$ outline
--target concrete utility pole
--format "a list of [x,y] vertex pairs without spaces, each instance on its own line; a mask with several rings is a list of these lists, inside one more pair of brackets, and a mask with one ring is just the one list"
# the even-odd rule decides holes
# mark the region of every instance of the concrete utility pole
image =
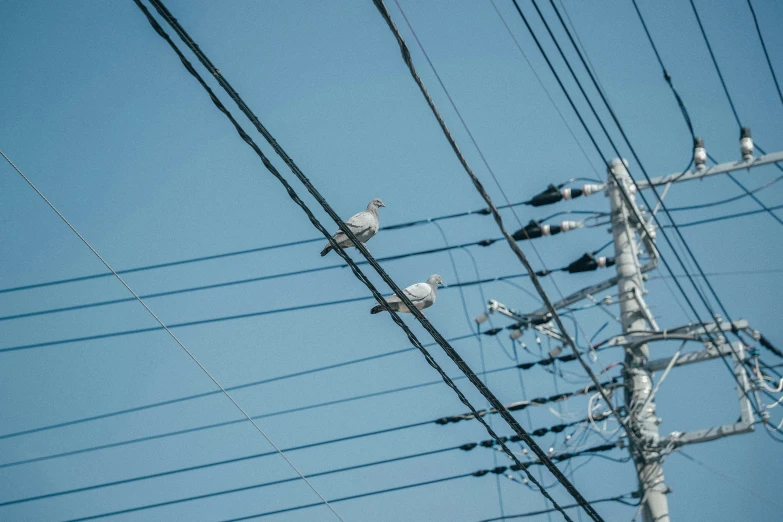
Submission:
[[[642,498],[642,512],[644,522],[670,522],[667,495],[668,489],[664,482],[659,443],[658,419],[655,414],[655,403],[650,399],[641,411],[633,411],[647,401],[652,391],[652,381],[650,373],[645,369],[649,358],[648,343],[635,343],[625,346],[625,368],[623,373],[625,384],[625,402],[628,414],[627,425],[629,431],[638,435],[630,438],[631,452],[636,466]],[[637,226],[645,226],[637,221],[623,194],[635,205],[630,176],[623,161],[615,158],[611,165],[612,172],[621,186],[614,182],[611,175],[608,185],[608,194],[611,206],[611,220],[614,242],[618,291],[623,333],[632,332],[651,331],[653,327],[647,319],[650,315],[643,300],[643,282],[638,256],[635,230]]]

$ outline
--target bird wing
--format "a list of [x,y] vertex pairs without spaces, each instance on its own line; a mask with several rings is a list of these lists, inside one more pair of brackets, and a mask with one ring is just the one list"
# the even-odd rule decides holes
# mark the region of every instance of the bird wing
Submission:
[[377,223],[372,213],[365,211],[353,215],[346,223],[346,224],[355,235],[361,234],[371,228]]
[[432,293],[432,289],[429,284],[425,283],[417,283],[404,289],[405,295],[413,302],[421,301],[425,299]]

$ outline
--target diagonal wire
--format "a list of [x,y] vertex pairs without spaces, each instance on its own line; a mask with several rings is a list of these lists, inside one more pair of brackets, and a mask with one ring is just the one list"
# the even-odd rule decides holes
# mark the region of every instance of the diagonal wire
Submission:
[[133,296],[168,334],[211,380],[275,450],[300,477],[331,511],[338,520],[343,520],[335,510],[310,482],[305,476],[240,405],[236,401],[232,396],[194,355],[136,293],[83,236],[19,168],[0,149],[0,154],[27,183],[46,203],[70,229],[90,250],[101,262]]
[[[414,80],[422,93],[449,143],[477,190],[488,205],[499,228],[512,250],[528,272],[532,283],[552,317],[563,337],[586,372],[597,386],[603,398],[620,423],[624,425],[622,418],[601,387],[598,379],[587,364],[582,358],[580,352],[569,335],[560,317],[540,283],[536,274],[525,255],[511,235],[506,230],[502,218],[482,184],[470,167],[423,83],[416,70],[406,43],[400,34],[382,0],[373,0],[393,33],[399,44],[402,56]],[[414,39],[418,40],[414,32]],[[403,11],[403,17],[407,20]],[[534,251],[538,253],[534,246]],[[590,510],[585,510],[590,514]]]
[[[224,89],[288,166],[297,178],[306,188],[386,283],[391,287],[395,294],[483,396],[496,407],[503,418],[516,433],[523,438],[534,453],[540,457],[547,467],[578,502],[585,502],[581,495],[503,405],[481,381],[460,356],[422,314],[375,260],[304,174],[276,141],[230,85],[159,0],[150,0],[153,5]],[[311,222],[327,239],[338,254],[351,266],[351,270],[388,312],[395,323],[405,332],[409,339],[420,351],[429,365],[437,371],[443,380],[466,406],[475,411],[474,407],[443,370],[410,329],[390,306],[363,272],[336,242],[290,185],[237,122],[207,84],[139,0],[134,0],[156,32],[172,47],[187,70],[203,87],[215,105],[231,122],[244,141],[253,148],[269,172],[283,184],[289,196],[307,215]],[[490,435],[499,440],[498,434],[481,418],[477,417]],[[515,454],[501,441],[500,446],[514,461],[519,462]],[[540,492],[551,500],[551,495],[539,484]],[[538,484],[530,474],[531,482]],[[497,209],[493,207],[493,214],[497,214]]]
[[754,23],[766,60],[768,66],[770,71],[779,97],[782,104],[783,104],[783,93],[781,92],[781,88],[769,55],[758,21],[755,11],[752,4],[751,0],[747,0],[748,5],[753,18]]

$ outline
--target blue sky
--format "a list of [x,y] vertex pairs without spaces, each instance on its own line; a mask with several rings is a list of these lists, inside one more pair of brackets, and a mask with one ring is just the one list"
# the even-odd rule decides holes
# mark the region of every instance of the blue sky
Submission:
[[[0,78],[0,146],[117,270],[318,237],[317,233],[131,2],[20,2],[0,1],[4,73]],[[336,210],[346,218],[380,196],[382,226],[484,207],[400,59],[396,42],[371,2],[171,2],[169,8]],[[401,2],[403,8],[510,201],[521,201],[569,177],[604,177],[601,159],[591,145],[509,1],[497,5],[590,159],[585,158],[488,2]],[[163,331],[0,353],[0,432],[7,434],[213,390],[211,381]],[[225,387],[406,348],[406,336],[384,315],[369,316],[370,300],[176,329],[176,333]],[[630,2],[567,2],[566,7],[611,102],[649,173],[654,176],[682,170],[691,155],[690,137]],[[271,448],[249,424],[243,423],[0,469],[2,502],[267,451]],[[672,517],[685,520],[770,520],[780,510],[774,465],[781,448],[757,427],[757,432],[685,449],[715,471],[709,471],[674,453],[664,464]],[[710,278],[733,318],[743,317],[780,346],[783,332],[775,311],[781,290],[779,224],[764,214],[682,229],[706,273],[759,271]],[[9,166],[0,170],[0,289],[102,272],[101,264]],[[639,3],[667,67],[709,152],[720,162],[739,159],[738,131],[687,0]],[[290,477],[294,472],[277,456],[0,508],[5,520],[64,520]],[[782,110],[745,2],[696,1],[743,124],[767,151],[783,150]],[[278,445],[288,447],[463,413],[464,407],[445,385],[437,385],[262,419],[258,422]],[[506,514],[544,508],[542,497],[519,483],[488,477],[463,479],[334,505],[346,520],[477,520],[499,515],[498,483]],[[0,465],[236,419],[241,416],[223,396],[214,396],[0,441]],[[346,269],[150,299],[149,306],[169,324],[370,295]],[[234,396],[254,416],[438,379],[419,353],[409,353],[240,390]],[[317,243],[126,275],[134,291],[145,294],[335,264],[335,254],[321,259]],[[674,370],[658,393],[662,434],[734,422],[738,409],[732,378],[718,361]],[[476,421],[443,426],[432,425],[289,453],[289,457],[306,474],[482,440],[488,435]],[[312,479],[328,499],[504,465],[506,458],[480,447]],[[141,306],[133,302],[0,322],[2,348],[155,326]],[[123,520],[221,520],[317,501],[301,481],[119,516]],[[402,286],[439,272],[447,283],[523,272],[506,244],[482,247],[454,251],[455,272],[446,252],[384,263],[384,268]],[[537,299],[510,284],[493,283],[464,289],[444,289],[427,316],[446,338],[469,335],[486,299],[495,298],[522,312],[539,308]],[[127,297],[119,281],[102,279],[0,294],[1,316]],[[521,400],[520,375],[530,398],[583,388],[584,376],[572,362],[561,379],[540,368],[492,373],[485,380],[504,403]],[[561,267],[610,240],[604,225],[521,244],[537,269]],[[504,201],[393,3],[387,5],[412,49],[414,61],[471,165],[498,205]],[[633,466],[596,458],[573,473],[573,481],[588,500],[627,493],[636,487]],[[368,245],[376,257],[445,246],[434,224],[379,233]],[[470,337],[453,344],[475,370],[509,367],[510,342],[505,332],[495,339]],[[715,201],[741,194],[729,179],[718,177],[674,186],[665,201],[671,207]],[[588,399],[583,396],[518,416],[526,427],[548,426],[585,417]],[[657,271],[648,280],[648,301],[662,328],[688,323]],[[489,217],[473,216],[441,222],[448,243],[467,243],[500,235]],[[773,21],[783,19],[783,5],[755,0],[756,9],[773,63],[783,60],[783,37]],[[542,281],[553,299],[613,275],[611,269],[580,275],[556,275]],[[518,207],[522,223],[563,210],[607,210],[609,200],[599,195],[544,208]],[[601,340],[618,332],[618,324],[598,309],[573,314],[586,334]],[[679,223],[759,208],[748,197],[729,205],[675,214]],[[772,166],[735,174],[748,188],[758,187],[781,174]],[[635,509],[607,502],[596,507],[607,520],[630,520]],[[322,507],[276,516],[277,520],[329,520],[328,510]],[[543,448],[567,451],[565,433],[538,439]],[[537,359],[535,336],[525,335],[521,361]],[[603,440],[578,426],[572,439],[594,446]],[[780,185],[757,193],[767,205],[780,204]],[[592,366],[597,372],[623,355],[608,349]],[[653,358],[672,354],[676,344],[653,346]],[[460,386],[477,406],[486,404],[463,380]],[[561,487],[550,487],[556,500],[571,502]],[[509,229],[520,228],[512,213],[503,214]],[[451,376],[459,371],[433,348]],[[335,226],[319,208],[315,213],[330,230]],[[522,9],[535,20],[532,4],[522,1]],[[431,341],[417,324],[408,321],[425,342]],[[514,279],[524,290],[533,290],[527,279]],[[500,435],[511,433],[493,418]],[[673,253],[659,240],[665,258]]]

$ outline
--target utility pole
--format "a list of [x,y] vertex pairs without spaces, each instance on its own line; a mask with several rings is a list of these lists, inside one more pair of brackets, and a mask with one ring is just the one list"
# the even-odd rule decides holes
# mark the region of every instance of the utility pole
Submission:
[[[615,266],[615,276],[573,292],[552,304],[556,310],[568,308],[584,299],[610,306],[619,303],[622,332],[595,346],[623,347],[625,355],[623,371],[626,413],[623,421],[639,482],[640,508],[644,522],[670,522],[667,495],[670,489],[664,484],[662,461],[672,450],[689,444],[709,442],[720,438],[752,432],[759,416],[761,422],[768,422],[768,412],[755,410],[751,398],[761,385],[751,381],[745,366],[749,364],[745,342],[728,343],[724,333],[742,331],[765,346],[769,344],[759,332],[751,328],[745,320],[704,322],[693,323],[660,329],[644,300],[643,274],[658,268],[659,258],[655,243],[655,228],[646,218],[657,211],[660,205],[643,213],[635,201],[635,191],[663,185],[662,199],[673,185],[683,182],[783,162],[783,150],[755,157],[749,133],[744,130],[739,144],[743,159],[706,167],[707,156],[703,140],[699,139],[694,142],[694,168],[684,173],[679,172],[634,183],[629,174],[625,160],[613,159],[607,183],[583,185],[581,189],[550,185],[545,191],[531,198],[531,205],[537,207],[603,192],[609,197],[611,210],[610,222],[615,252],[614,258],[598,257],[599,251],[588,253],[558,271],[577,273]],[[734,361],[733,376],[736,382],[739,401],[739,419],[724,424],[691,431],[673,431],[661,438],[654,399],[658,389],[671,369],[710,360],[730,358]],[[475,319],[479,323],[486,321],[489,313],[497,313],[514,320],[509,337],[516,342],[529,329],[563,342],[563,333],[554,328],[552,315],[546,307],[523,314],[491,298],[486,312]],[[559,226],[532,222],[513,235],[518,240],[538,238],[581,228],[581,222],[564,222]],[[673,356],[649,361],[648,343],[676,340],[684,342]],[[701,343],[700,351],[683,351],[685,343]],[[597,295],[616,286],[617,294],[595,299]],[[642,247],[650,259],[640,266],[639,251]],[[654,389],[652,378],[653,372],[663,372]],[[499,327],[491,335],[499,333]]]
[[[625,385],[625,403],[628,414],[626,419],[629,432],[635,433],[637,437],[630,437],[631,452],[636,466],[642,498],[642,513],[644,522],[670,522],[667,495],[668,490],[664,482],[659,442],[658,420],[655,414],[655,404],[653,400],[648,400],[652,391],[652,378],[646,368],[649,358],[647,342],[629,344],[625,346],[625,367],[623,373]],[[645,225],[638,222],[626,199],[635,206],[634,195],[630,176],[623,161],[616,159],[611,164],[612,175],[608,184],[608,194],[611,206],[611,223],[614,242],[618,293],[623,333],[651,331],[650,314],[643,300],[643,284],[637,249],[635,229]],[[635,411],[639,405],[644,405],[640,411]]]

